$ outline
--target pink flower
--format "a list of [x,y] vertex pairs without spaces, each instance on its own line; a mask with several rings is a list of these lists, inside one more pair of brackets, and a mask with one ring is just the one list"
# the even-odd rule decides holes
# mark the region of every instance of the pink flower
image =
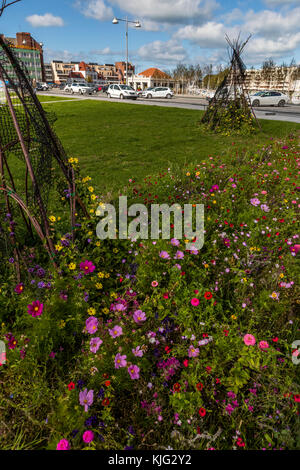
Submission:
[[137,379],[139,379],[139,372],[140,370],[138,366],[136,365],[131,365],[128,369],[129,374],[132,380]]
[[159,254],[160,257],[164,259],[169,259],[170,257],[170,256],[167,251],[161,251]]
[[83,437],[83,441],[86,443],[90,443],[94,439],[94,435],[93,431],[89,430],[88,430],[86,431],[85,431],[82,437]]
[[122,355],[119,353],[117,353],[115,357],[115,368],[118,369],[122,367],[126,367],[127,363],[126,358],[127,360],[127,356],[126,355]]
[[261,349],[265,349],[269,348],[269,346],[268,342],[264,341],[260,341],[259,346]]
[[174,238],[172,238],[171,241],[170,241],[173,246],[179,246],[180,244],[179,240],[178,240]]
[[145,312],[144,312],[141,310],[136,310],[133,315],[133,318],[136,323],[144,322],[147,318],[146,317]]
[[113,329],[109,329],[109,334],[114,338],[115,338],[123,334],[122,327],[121,327],[117,325]]
[[191,304],[194,306],[198,306],[200,301],[198,300],[200,299],[194,298],[191,299]]
[[151,286],[153,287],[157,287],[158,286],[158,282],[156,281],[152,281]]
[[260,204],[260,200],[259,199],[255,197],[256,198],[252,198],[250,201],[250,203],[254,206],[258,206]]
[[90,351],[94,353],[96,353],[98,350],[100,346],[103,342],[99,337],[95,337],[90,340]]
[[183,259],[184,257],[184,253],[182,251],[178,250],[175,255],[174,258],[175,259]]
[[295,255],[299,252],[300,248],[300,244],[296,244],[296,245],[290,247],[290,249],[291,253]]
[[57,450],[70,450],[70,444],[68,440],[66,439],[61,439],[58,443],[56,449]]
[[92,273],[95,269],[95,265],[90,261],[86,260],[86,261],[80,263],[80,269],[86,274]]
[[132,349],[132,353],[137,357],[142,357],[143,355],[143,351],[140,346],[138,346],[134,349]]
[[86,330],[91,334],[95,333],[98,329],[98,319],[96,317],[92,316],[86,320]]
[[250,345],[254,345],[256,341],[255,337],[254,336],[250,334],[246,334],[243,339],[245,344],[248,346]]
[[34,301],[30,304],[26,307],[28,308],[28,312],[32,317],[36,317],[41,315],[43,311],[43,303],[42,303],[38,300]]
[[197,357],[199,354],[199,348],[195,348],[195,347],[191,345],[189,348],[188,352],[188,356],[191,357]]

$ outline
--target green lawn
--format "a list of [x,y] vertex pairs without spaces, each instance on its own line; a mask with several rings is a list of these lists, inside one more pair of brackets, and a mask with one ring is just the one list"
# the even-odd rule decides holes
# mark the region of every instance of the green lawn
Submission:
[[42,95],[37,93],[37,96],[40,102],[56,101],[73,100],[77,98],[73,98],[57,96]]
[[81,100],[75,102],[44,105],[44,109],[56,112],[58,119],[55,124],[55,129],[69,155],[79,158],[83,174],[87,174],[92,177],[94,186],[102,192],[119,188],[126,184],[129,178],[140,180],[150,174],[155,174],[175,164],[180,164],[196,162],[205,158],[209,155],[220,155],[232,153],[233,159],[237,149],[252,149],[258,144],[262,144],[269,141],[271,137],[276,138],[285,136],[300,129],[300,124],[267,120],[261,120],[262,132],[252,137],[226,137],[204,133],[197,124],[203,113],[196,110],[130,104]]
[[[44,104],[45,111],[54,111],[57,116],[55,130],[70,157],[79,157],[82,174],[91,176],[96,191],[100,194],[122,190],[130,178],[140,181],[146,176],[159,173],[171,167],[193,162],[197,163],[211,155],[231,155],[233,159],[238,151],[242,149],[254,150],[256,145],[261,145],[270,142],[270,138],[284,137],[291,133],[299,132],[300,124],[266,120],[260,121],[263,131],[251,137],[228,137],[210,134],[200,129],[198,123],[203,113],[202,111],[152,106],[87,100],[69,101],[71,102]],[[24,179],[23,163],[14,158],[15,183],[23,187]],[[57,97],[41,96],[53,100]]]

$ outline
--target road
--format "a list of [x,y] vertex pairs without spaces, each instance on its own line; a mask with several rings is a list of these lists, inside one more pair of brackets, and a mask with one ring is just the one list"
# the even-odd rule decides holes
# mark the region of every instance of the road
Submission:
[[[146,105],[172,107],[188,109],[203,110],[207,109],[208,102],[204,99],[193,96],[176,96],[171,99],[153,99],[139,98],[136,100],[121,100],[112,98],[108,98],[104,95],[100,93],[96,95],[89,95],[88,97],[84,95],[71,95],[59,90],[51,91],[38,93],[44,96],[57,96],[61,98],[64,97],[70,98],[71,96],[77,99],[90,99],[98,101],[109,101],[121,103],[129,103],[137,105],[141,104]],[[258,119],[265,119],[276,120],[300,123],[300,105],[287,105],[283,107],[265,107],[253,108]],[[55,101],[49,101],[50,104]]]

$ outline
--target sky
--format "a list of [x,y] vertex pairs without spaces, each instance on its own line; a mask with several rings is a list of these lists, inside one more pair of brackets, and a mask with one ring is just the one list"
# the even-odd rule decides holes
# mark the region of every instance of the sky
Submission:
[[284,61],[288,66],[293,58],[300,64],[300,0],[128,0],[23,0],[7,8],[0,20],[0,33],[14,37],[16,32],[30,32],[35,39],[44,44],[44,53],[46,62],[53,60],[96,62],[102,64],[126,59],[125,21],[116,25],[112,24],[113,17],[135,21],[140,20],[142,28],[136,28],[133,24],[129,30],[129,61],[135,65],[137,74],[149,67],[157,67],[163,70],[173,70],[177,64],[226,65],[228,61],[228,53],[225,35],[235,40],[240,33],[243,40],[252,34],[242,57],[247,67],[259,68],[265,59],[271,58],[280,66]]

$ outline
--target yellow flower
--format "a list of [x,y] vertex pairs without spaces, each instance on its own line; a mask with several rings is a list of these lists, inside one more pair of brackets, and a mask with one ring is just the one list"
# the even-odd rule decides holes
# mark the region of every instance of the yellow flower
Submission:
[[97,248],[98,247],[101,245],[100,241],[97,241],[96,244]]
[[88,190],[91,192],[95,191],[93,190],[95,189],[91,186],[87,188],[89,189]]
[[108,314],[109,313],[109,309],[106,307],[102,309],[102,311],[104,314]]
[[72,262],[71,262],[68,267],[69,267],[70,270],[75,270],[76,268],[76,264]]
[[102,289],[103,286],[101,282],[100,284],[99,282],[95,284],[96,288],[98,289]]
[[92,200],[94,200],[98,197],[94,194],[92,194],[91,197]]
[[90,213],[94,213],[94,209],[90,209]]
[[214,199],[213,204],[216,204],[217,201],[215,200]]
[[58,323],[58,327],[61,329],[65,327],[65,323],[66,324],[64,320],[62,320]]
[[56,221],[56,217],[52,215],[53,216],[49,216],[49,220],[52,222],[55,222]]
[[56,244],[55,247],[55,248],[57,251],[61,251],[63,247],[60,245]]
[[285,277],[284,276],[284,274],[282,273],[278,276],[281,278]]
[[68,159],[69,164],[70,163],[73,163],[74,161],[74,159],[72,157]]
[[235,315],[231,315],[231,318],[234,320],[238,319],[237,318],[237,316]]
[[110,276],[109,272],[108,274],[107,272],[105,275],[105,278],[109,278]]
[[104,278],[104,273],[100,272],[97,274],[100,279],[103,278]]
[[112,296],[110,297],[117,298],[117,294],[113,292],[110,294]]
[[207,268],[210,266],[207,264],[205,264],[204,267]]
[[200,175],[200,171],[197,171],[196,174],[196,176],[199,176]]
[[186,176],[190,176],[190,172],[188,172],[187,171]]
[[119,250],[116,248],[114,248],[113,251],[114,253],[118,253]]
[[95,308],[91,307],[87,310],[88,315],[95,315],[96,313],[96,312]]

